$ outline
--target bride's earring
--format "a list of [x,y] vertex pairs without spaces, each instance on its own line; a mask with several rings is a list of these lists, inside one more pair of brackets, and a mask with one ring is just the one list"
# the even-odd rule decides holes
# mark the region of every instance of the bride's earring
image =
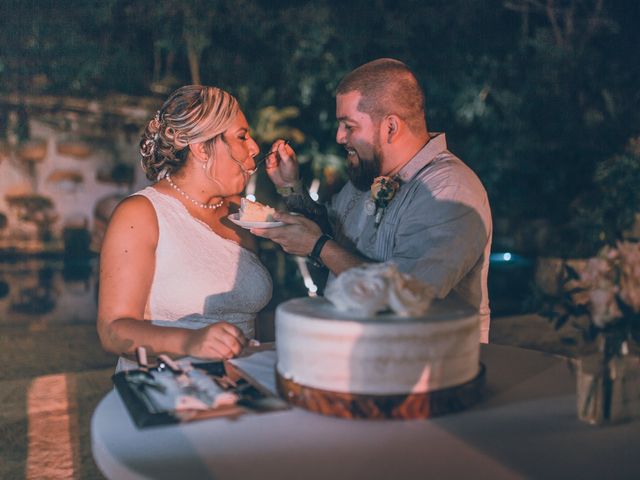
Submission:
[[212,160],[212,156],[210,154],[202,165],[202,169],[206,172],[208,177],[209,176],[208,173],[210,170],[210,165]]

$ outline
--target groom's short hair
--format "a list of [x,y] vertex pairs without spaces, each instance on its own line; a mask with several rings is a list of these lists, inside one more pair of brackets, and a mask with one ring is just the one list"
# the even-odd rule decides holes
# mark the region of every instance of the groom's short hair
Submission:
[[361,94],[358,110],[369,115],[376,124],[386,115],[395,114],[408,124],[409,128],[416,134],[426,129],[425,110],[425,95],[414,74],[403,62],[389,58],[382,58],[367,63],[357,68],[345,76],[338,85],[336,94],[340,95],[355,91]]

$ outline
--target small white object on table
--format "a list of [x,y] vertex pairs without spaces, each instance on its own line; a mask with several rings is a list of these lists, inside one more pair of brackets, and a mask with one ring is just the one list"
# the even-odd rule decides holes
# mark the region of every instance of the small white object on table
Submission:
[[[479,405],[463,412],[425,420],[350,420],[324,416],[297,408],[283,411],[245,415],[235,419],[213,419],[175,425],[137,429],[115,389],[105,396],[93,414],[91,432],[94,459],[105,476],[111,479],[174,478],[259,479],[297,479],[478,478],[506,479],[521,478],[640,478],[640,463],[636,457],[640,441],[640,421],[596,429],[577,420],[574,379],[564,359],[539,352],[490,344],[482,346],[481,359],[487,369],[486,398]],[[232,362],[273,392],[275,351],[264,351]]]

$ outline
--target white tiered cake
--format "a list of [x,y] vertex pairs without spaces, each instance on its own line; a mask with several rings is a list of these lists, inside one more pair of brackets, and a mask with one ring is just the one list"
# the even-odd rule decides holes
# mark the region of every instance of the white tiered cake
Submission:
[[448,300],[434,302],[425,316],[418,318],[408,318],[387,314],[364,318],[337,311],[331,303],[321,298],[299,298],[281,304],[276,310],[277,371],[284,378],[305,386],[336,392],[382,395],[391,394],[422,393],[462,384],[473,379],[479,371],[479,323],[476,312],[464,304]]
[[[476,311],[465,303],[457,299],[434,300],[425,312],[419,314],[403,311],[403,316],[387,312],[362,316],[362,312],[340,309],[324,298],[297,298],[279,305],[276,311],[277,375],[279,392],[292,403],[322,413],[350,417],[385,418],[407,418],[428,417],[462,409],[476,402],[485,376],[479,361],[479,319]],[[343,299],[349,294],[350,309],[356,304],[350,300],[367,290],[365,296],[374,294],[376,303],[381,293],[389,292],[389,278],[407,278],[394,270],[384,273],[386,280],[376,285],[369,278],[363,283],[361,270],[341,287],[339,296]],[[334,295],[333,302],[341,305]]]

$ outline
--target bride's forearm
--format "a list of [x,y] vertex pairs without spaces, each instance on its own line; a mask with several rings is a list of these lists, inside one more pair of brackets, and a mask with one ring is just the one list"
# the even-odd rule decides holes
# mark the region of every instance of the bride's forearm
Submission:
[[156,355],[162,353],[179,356],[187,355],[186,348],[192,331],[184,328],[170,328],[153,325],[150,321],[131,318],[120,318],[108,322],[104,321],[98,321],[98,332],[103,348],[112,353],[119,355],[133,355],[138,347],[144,347],[149,355]]

